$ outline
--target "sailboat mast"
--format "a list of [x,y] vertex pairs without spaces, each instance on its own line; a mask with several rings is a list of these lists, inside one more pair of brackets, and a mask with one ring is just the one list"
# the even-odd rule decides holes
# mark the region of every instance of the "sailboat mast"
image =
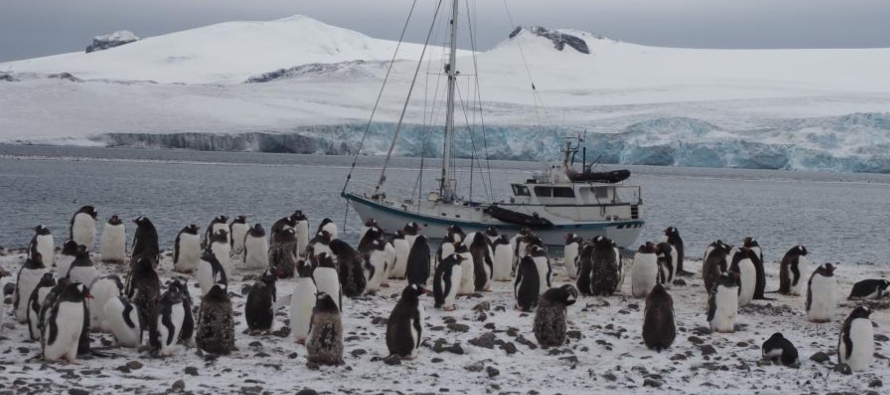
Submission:
[[451,151],[453,141],[454,127],[454,96],[456,77],[457,73],[456,66],[457,38],[458,4],[458,0],[453,0],[451,24],[451,33],[449,61],[445,66],[445,71],[448,77],[446,123],[444,143],[443,158],[440,186],[440,194],[444,194],[447,188],[454,188],[450,184],[450,173]]

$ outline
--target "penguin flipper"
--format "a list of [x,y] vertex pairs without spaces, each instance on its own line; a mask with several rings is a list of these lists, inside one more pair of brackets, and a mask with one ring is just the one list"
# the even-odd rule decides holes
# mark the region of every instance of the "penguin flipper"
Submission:
[[709,296],[708,303],[708,308],[707,321],[709,322],[713,321],[713,320],[715,316],[717,306],[716,305],[716,290]]

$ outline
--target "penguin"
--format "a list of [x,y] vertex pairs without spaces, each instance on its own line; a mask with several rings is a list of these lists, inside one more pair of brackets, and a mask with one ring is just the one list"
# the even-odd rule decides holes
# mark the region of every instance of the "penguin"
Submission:
[[150,333],[149,344],[154,354],[161,357],[173,355],[181,332],[185,316],[181,292],[178,287],[168,287],[160,299],[155,325],[155,330]]
[[[291,332],[294,336],[295,342],[299,344],[304,344],[308,335],[312,310],[315,304],[316,295],[319,291],[313,278],[313,267],[308,261],[301,259],[297,264],[296,275],[296,279],[293,292],[291,298],[291,303],[290,320]],[[331,273],[332,281],[338,281],[336,272]],[[339,287],[337,287],[336,294],[339,298]]]
[[369,230],[375,230],[375,231],[379,229],[377,222],[374,218],[368,218],[364,223],[359,235],[358,240],[360,241],[364,239],[366,234]]
[[875,348],[873,326],[870,318],[871,310],[865,306],[859,306],[851,312],[844,322],[839,338],[838,345],[838,362],[847,364],[851,370],[855,372],[867,370],[873,360]]
[[572,284],[567,284],[557,288],[552,288],[548,290],[539,298],[539,302],[534,319],[533,330],[538,343],[542,348],[553,347],[560,347],[565,343],[567,336],[567,307],[575,303],[578,297],[578,291]]
[[389,273],[388,279],[405,279],[408,261],[411,250],[411,246],[405,238],[404,230],[397,230],[395,235],[391,238],[389,242],[392,246],[395,253],[395,258],[393,266]]
[[338,230],[336,224],[332,220],[328,218],[324,218],[318,227],[317,233],[323,231],[327,232],[330,236],[330,240],[334,240],[338,239]]
[[694,273],[684,270],[683,265],[685,258],[684,242],[677,228],[672,226],[665,229],[663,241],[669,243],[675,248],[677,253],[676,270],[676,274],[682,276],[693,276]]
[[408,243],[412,248],[416,240],[420,235],[421,230],[419,225],[415,222],[408,222],[403,228],[402,230],[405,236],[405,238]]
[[455,243],[462,243],[466,238],[466,234],[459,226],[455,225],[451,225],[446,228],[446,234],[450,240],[451,240]]
[[41,302],[40,305],[40,309],[38,317],[38,326],[42,336],[46,319],[51,309],[58,299],[62,292],[70,283],[69,279],[65,277],[61,278],[58,278],[55,286],[51,287],[49,291]]
[[579,272],[577,278],[576,285],[581,295],[590,296],[594,295],[592,288],[592,283],[594,251],[594,246],[589,243],[584,243],[580,248],[580,252],[578,258],[578,268]]
[[272,234],[276,233],[287,228],[294,228],[296,225],[295,213],[289,216],[281,218],[274,222],[270,230]]
[[521,259],[521,258],[525,256],[525,247],[522,243],[522,240],[527,236],[533,234],[529,227],[522,227],[519,232],[510,239],[511,246],[513,247],[514,255],[513,269],[516,270]]
[[159,277],[153,266],[153,260],[147,256],[143,256],[137,261],[133,263],[133,268],[130,275],[130,279],[125,288],[126,297],[135,305],[139,314],[139,325],[142,331],[149,331],[149,335],[155,328],[155,318],[157,315],[159,302],[161,297]]
[[248,329],[254,332],[269,332],[272,328],[275,314],[273,306],[277,300],[276,283],[278,277],[273,269],[269,267],[253,285],[250,289],[245,306],[245,317]]
[[490,246],[489,241],[484,233],[475,233],[472,239],[467,238],[470,241],[469,250],[473,260],[474,268],[474,285],[476,291],[486,291],[490,290],[491,286],[492,277],[494,269],[493,264],[493,252]]
[[146,217],[140,216],[133,220],[137,227],[135,232],[131,250],[131,265],[133,265],[143,257],[149,259],[152,264],[152,268],[156,269],[160,260],[160,250],[158,242],[158,233],[153,223]]
[[808,251],[804,245],[798,245],[788,250],[782,260],[780,266],[780,285],[778,293],[785,295],[797,296],[801,295],[803,282],[801,280],[806,272],[808,264],[806,257]]
[[340,311],[332,296],[319,291],[312,313],[311,322],[308,338],[305,343],[307,351],[307,364],[326,365],[338,365],[343,363],[342,353],[343,349],[343,331]]
[[579,236],[573,233],[567,233],[565,242],[563,263],[565,268],[565,273],[568,278],[572,280],[577,280],[579,271],[578,264],[578,260],[580,248],[583,243],[583,239]]
[[90,295],[87,287],[79,283],[69,283],[61,291],[58,297],[48,310],[43,325],[43,331],[41,337],[44,359],[53,362],[64,358],[70,362],[75,363],[84,329],[84,322],[88,320],[85,301]]
[[625,267],[618,245],[613,240],[612,245],[616,259],[618,270],[618,281],[616,285],[615,289],[620,291],[623,287],[624,282],[627,270]]
[[294,223],[295,236],[297,240],[297,256],[305,256],[307,247],[309,243],[310,230],[309,227],[309,219],[298,209],[291,217]]
[[218,215],[212,219],[210,223],[205,230],[204,241],[202,247],[207,247],[213,241],[212,236],[217,234],[221,231],[225,231],[225,238],[224,242],[231,248],[229,228],[227,223],[228,217],[224,215]]
[[208,249],[204,251],[198,266],[196,273],[196,280],[200,286],[202,296],[209,292],[213,285],[220,282],[226,284],[228,283],[228,274],[223,267],[212,251]]
[[104,306],[110,300],[118,297],[123,294],[124,286],[119,276],[114,274],[110,274],[100,277],[96,277],[90,284],[89,291],[92,296],[88,301],[88,305],[90,316],[90,327],[94,330],[105,332],[111,331],[106,321]]
[[50,272],[45,272],[31,293],[28,301],[27,322],[29,330],[30,339],[35,341],[40,340],[41,332],[41,326],[40,315],[41,307],[47,295],[56,284],[55,276]]
[[202,253],[200,236],[198,234],[199,226],[195,224],[191,224],[182,228],[177,235],[174,244],[174,251],[173,262],[174,270],[181,273],[191,273],[196,270],[201,258]]
[[729,270],[738,278],[739,284],[739,307],[744,306],[750,303],[753,299],[757,282],[757,274],[753,259],[757,259],[755,252],[744,246],[733,255],[732,262]]
[[592,239],[594,249],[593,250],[591,277],[591,294],[595,296],[609,296],[618,290],[618,285],[620,281],[621,266],[620,257],[616,253],[612,240],[602,236],[597,236]]
[[527,255],[530,250],[529,246],[533,244],[535,241],[536,236],[530,230],[527,234],[521,237],[517,240],[516,259],[520,260]]
[[436,266],[446,257],[454,253],[458,244],[453,241],[447,234],[437,249],[435,259]]
[[822,323],[831,322],[835,311],[836,303],[836,295],[837,281],[834,275],[835,267],[829,262],[819,266],[812,274],[808,282],[806,305],[807,316],[809,321],[817,323]]
[[497,281],[510,281],[512,269],[514,252],[509,240],[505,235],[501,235],[491,243],[494,254],[492,280]]
[[514,291],[515,305],[518,310],[525,312],[531,311],[537,306],[540,293],[540,274],[533,258],[528,255],[521,260],[517,270],[516,278],[514,284]]
[[131,348],[137,348],[141,343],[141,335],[142,331],[139,322],[139,315],[136,306],[131,303],[125,296],[119,296],[108,301],[104,307],[104,313],[108,327],[120,347]]
[[344,296],[351,297],[357,297],[362,295],[367,284],[367,280],[365,276],[364,258],[361,254],[344,241],[337,239],[331,241],[329,246],[335,257],[337,257],[338,265],[339,280],[342,285],[342,290]]
[[55,264],[55,270],[57,277],[62,278],[67,277],[69,270],[77,255],[79,245],[72,240],[68,240],[63,245],[61,252],[57,256]]
[[[338,307],[342,310],[342,301],[343,293],[339,274],[333,261],[333,257],[329,253],[323,252],[317,256],[318,264],[312,272],[312,277],[317,288],[317,293],[325,293],[331,296]],[[316,300],[312,300],[313,307]],[[312,267],[311,263],[309,266]]]
[[196,334],[196,345],[205,352],[214,354],[227,355],[235,350],[235,326],[233,308],[225,283],[215,283],[202,298]]
[[268,256],[269,244],[264,230],[261,224],[257,223],[247,231],[244,243],[244,254],[243,263],[245,269],[250,270],[262,269],[269,266],[269,260]]
[[96,220],[99,212],[92,206],[82,206],[72,217],[69,226],[69,239],[75,241],[80,245],[84,245],[88,251],[91,250],[96,236]]
[[53,264],[55,261],[55,250],[54,239],[50,229],[42,225],[39,225],[32,229],[36,232],[30,241],[28,248],[28,254],[32,256],[35,252],[40,253],[44,260],[48,264]]
[[380,240],[374,240],[361,251],[364,268],[363,274],[367,280],[363,293],[368,294],[376,293],[380,288],[386,273],[386,260],[388,256],[384,243]]
[[670,347],[676,338],[676,327],[674,315],[673,300],[666,288],[663,284],[655,284],[646,298],[642,335],[644,342],[648,348],[660,352]]
[[675,248],[670,243],[664,242],[660,242],[656,247],[657,261],[659,269],[659,283],[663,284],[666,289],[671,289],[676,275],[676,271],[677,253]]
[[722,274],[727,272],[728,268],[728,257],[734,247],[726,244],[718,239],[712,243],[707,247],[702,270],[702,275],[706,291],[711,291],[718,277]]
[[297,260],[296,249],[297,251],[297,242],[293,228],[287,228],[272,235],[272,241],[269,247],[268,255],[269,267],[273,268],[276,275],[282,279],[294,277],[294,271]]
[[364,232],[363,237],[360,238],[356,249],[362,251],[368,246],[372,243],[376,241],[381,240],[383,236],[383,231],[378,228],[370,228]]
[[396,355],[402,358],[415,359],[421,344],[425,315],[424,306],[420,304],[419,297],[431,291],[418,284],[410,284],[404,288],[400,298],[390,315],[387,323],[386,342],[390,355]]
[[775,365],[780,363],[785,366],[799,366],[799,361],[798,352],[794,345],[780,333],[774,333],[771,337],[764,342],[762,346],[762,359],[772,361]]
[[488,240],[489,244],[494,244],[495,240],[499,239],[501,235],[500,234],[498,230],[493,226],[488,226],[485,231],[484,234]]
[[246,234],[249,227],[246,222],[246,216],[242,215],[239,215],[233,219],[228,228],[229,235],[231,235],[231,250],[234,255],[239,258],[243,256],[244,244]]
[[632,290],[633,297],[638,298],[645,298],[658,282],[659,274],[659,268],[655,244],[648,242],[640,246],[634,257],[631,270]]
[[184,314],[183,322],[179,334],[179,340],[191,348],[194,344],[195,321],[193,311],[193,305],[189,291],[187,278],[175,278],[169,283],[168,288],[178,288],[181,298],[181,302]]
[[68,271],[67,275],[73,282],[77,282],[89,286],[99,275],[98,271],[90,258],[90,256],[86,246],[80,245],[78,248],[78,252]]
[[536,265],[539,276],[539,295],[541,295],[552,287],[552,269],[549,258],[545,249],[538,245],[530,245],[528,256],[532,258]]
[[756,273],[756,277],[753,300],[773,300],[765,297],[766,277],[763,260],[762,251],[758,241],[751,237],[745,237],[743,240],[743,246],[747,248],[753,253],[748,255],[754,266]]
[[49,271],[44,264],[42,255],[39,253],[33,253],[23,264],[18,273],[15,290],[13,296],[13,307],[17,322],[26,324],[28,316],[28,301],[33,291],[41,281],[44,274]]
[[443,259],[436,268],[433,281],[433,288],[435,304],[434,308],[440,308],[446,311],[453,311],[455,308],[454,302],[456,298],[462,277],[462,263],[466,258],[458,254],[451,254]]
[[229,277],[233,276],[235,269],[231,257],[231,248],[229,240],[228,231],[225,229],[221,229],[210,235],[210,243],[208,248],[212,251],[214,255]]
[[[334,257],[335,255],[330,247],[330,243],[332,240],[329,233],[327,231],[323,231],[317,233],[309,243],[306,252],[306,256],[313,265],[317,267],[318,263],[316,257],[322,253],[326,253]],[[335,264],[337,263],[335,259]]]
[[709,295],[708,304],[708,320],[711,328],[714,332],[731,333],[735,332],[735,323],[738,311],[738,299],[739,289],[737,284],[737,280],[727,273],[724,273],[718,276],[712,289]]
[[430,248],[428,243],[426,237],[421,235],[414,240],[406,261],[406,276],[409,284],[414,284],[425,285],[429,279],[430,273]]
[[454,252],[464,258],[461,262],[461,271],[462,275],[461,280],[458,286],[457,295],[471,295],[475,289],[475,269],[472,255],[469,250],[468,247],[459,242],[456,242]]
[[882,279],[867,279],[855,283],[847,300],[864,299],[873,299],[877,300],[880,299],[887,294],[887,290],[890,285],[890,281]]
[[105,224],[102,232],[100,244],[100,250],[101,262],[108,264],[123,264],[126,257],[126,236],[124,224],[118,215],[113,215]]

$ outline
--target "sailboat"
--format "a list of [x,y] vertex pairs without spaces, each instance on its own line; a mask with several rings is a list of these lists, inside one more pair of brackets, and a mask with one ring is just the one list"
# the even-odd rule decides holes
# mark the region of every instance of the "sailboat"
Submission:
[[[458,226],[465,232],[481,232],[493,228],[502,234],[513,234],[526,227],[543,239],[545,245],[560,246],[565,245],[566,233],[573,233],[586,239],[601,235],[610,238],[621,248],[633,245],[644,227],[642,191],[640,186],[624,183],[630,176],[630,171],[595,172],[584,162],[580,172],[573,168],[574,157],[583,141],[581,137],[567,140],[563,161],[548,163],[543,171],[523,181],[510,184],[511,196],[499,201],[481,202],[463,199],[455,193],[452,163],[452,148],[455,132],[455,84],[458,73],[457,52],[458,0],[452,2],[448,61],[444,68],[447,84],[446,116],[441,170],[437,189],[430,192],[425,199],[393,198],[387,194],[383,184],[384,173],[374,189],[347,191],[349,177],[341,193],[364,222],[373,218],[379,226],[388,231],[397,230],[412,222],[421,228],[428,238],[438,239],[444,237],[449,227]],[[396,129],[392,144],[397,141],[401,120]],[[391,148],[385,162],[387,163],[392,154]]]

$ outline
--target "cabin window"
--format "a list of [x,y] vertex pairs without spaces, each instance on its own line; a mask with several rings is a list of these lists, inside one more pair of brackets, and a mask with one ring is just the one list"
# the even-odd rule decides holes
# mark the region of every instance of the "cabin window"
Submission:
[[512,186],[514,194],[514,195],[519,196],[530,196],[529,190],[526,186],[513,184]]
[[604,199],[608,198],[608,187],[601,187],[599,188],[593,188],[594,194],[597,199]]
[[548,187],[534,187],[534,191],[536,196],[539,197],[552,197],[552,188]]
[[572,188],[566,187],[555,187],[557,188],[553,188],[553,197],[562,198],[574,198],[575,196],[574,191]]

